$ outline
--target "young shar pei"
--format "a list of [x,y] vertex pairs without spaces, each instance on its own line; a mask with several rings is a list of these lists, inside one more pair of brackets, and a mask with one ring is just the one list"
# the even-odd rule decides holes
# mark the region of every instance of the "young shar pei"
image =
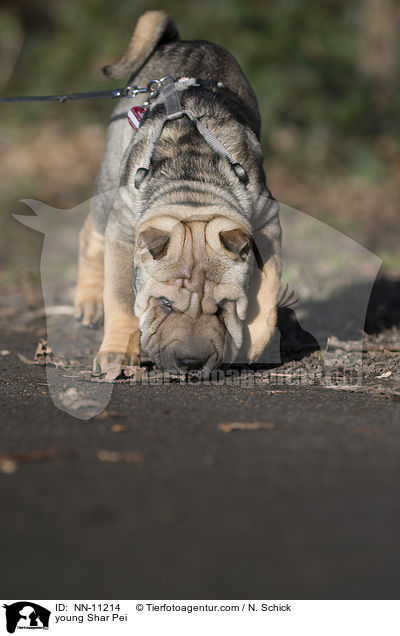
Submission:
[[[116,365],[122,372],[124,368],[139,365],[141,356],[149,358],[158,368],[175,373],[187,373],[196,370],[205,373],[231,361],[252,362],[259,360],[275,329],[277,296],[280,284],[280,240],[279,208],[266,185],[260,139],[260,117],[255,96],[235,59],[221,47],[205,41],[182,41],[172,20],[163,11],[149,11],[139,19],[126,53],[116,65],[105,67],[104,72],[112,78],[129,78],[129,84],[150,88],[151,94],[141,109],[133,99],[121,98],[111,117],[105,155],[96,183],[95,194],[90,214],[80,234],[79,274],[76,295],[77,316],[86,327],[101,323],[104,308],[104,339],[94,361],[94,373],[103,374]],[[128,125],[127,114],[134,128]]]

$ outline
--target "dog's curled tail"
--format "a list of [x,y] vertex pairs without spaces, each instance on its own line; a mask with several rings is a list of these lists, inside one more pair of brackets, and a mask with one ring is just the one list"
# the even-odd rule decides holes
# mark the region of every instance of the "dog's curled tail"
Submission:
[[146,11],[139,19],[127,49],[120,61],[116,64],[103,67],[103,73],[109,77],[115,79],[123,79],[135,73],[145,62],[159,44],[175,40],[179,37],[177,29],[174,23],[165,11]]

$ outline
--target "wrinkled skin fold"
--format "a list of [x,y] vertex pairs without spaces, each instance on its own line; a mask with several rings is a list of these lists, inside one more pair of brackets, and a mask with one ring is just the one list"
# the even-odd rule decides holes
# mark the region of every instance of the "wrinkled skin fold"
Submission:
[[136,294],[135,313],[139,320],[142,347],[158,367],[173,372],[183,372],[193,370],[208,372],[226,362],[231,362],[243,342],[242,325],[247,309],[247,293],[249,274],[254,263],[249,249],[250,238],[246,229],[221,216],[217,216],[208,221],[190,221],[182,223],[171,217],[162,216],[154,218],[139,229],[135,258],[136,263],[135,280]]

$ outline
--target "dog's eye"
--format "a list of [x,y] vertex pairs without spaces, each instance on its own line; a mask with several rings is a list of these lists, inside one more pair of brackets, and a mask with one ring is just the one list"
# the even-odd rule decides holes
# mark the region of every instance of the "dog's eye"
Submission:
[[162,309],[168,313],[169,313],[173,310],[171,302],[166,298],[164,297],[160,297],[158,300],[159,303]]

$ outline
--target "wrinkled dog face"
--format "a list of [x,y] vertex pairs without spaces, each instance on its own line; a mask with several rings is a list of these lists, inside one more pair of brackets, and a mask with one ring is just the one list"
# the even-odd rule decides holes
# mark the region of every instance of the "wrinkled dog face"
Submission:
[[206,373],[217,367],[223,362],[232,362],[242,343],[242,321],[246,318],[247,304],[247,290],[250,272],[253,263],[250,238],[246,228],[222,216],[213,217],[208,221],[179,221],[171,216],[159,216],[142,224],[138,229],[135,254],[135,313],[139,320],[142,347],[158,367],[167,371],[183,373],[194,370],[201,370]]

